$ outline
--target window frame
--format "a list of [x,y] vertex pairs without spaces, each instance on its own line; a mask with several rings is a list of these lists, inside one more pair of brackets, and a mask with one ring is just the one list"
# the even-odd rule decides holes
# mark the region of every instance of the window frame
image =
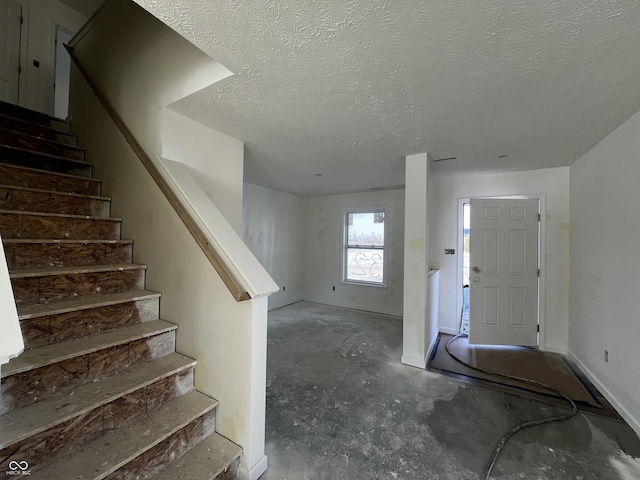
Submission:
[[[390,209],[386,206],[373,206],[369,207],[362,207],[344,208],[342,211],[342,231],[341,262],[342,266],[341,283],[351,285],[355,285],[382,288],[387,288],[388,284],[388,266],[389,262],[388,247],[389,225],[389,213]],[[379,249],[383,252],[382,273],[382,282],[377,282],[347,279],[347,274],[349,246],[348,240],[349,226],[349,214],[353,214],[370,213],[374,214],[380,212],[384,213],[384,241],[382,247],[374,247],[374,249]],[[362,246],[361,248],[372,249],[370,246]]]

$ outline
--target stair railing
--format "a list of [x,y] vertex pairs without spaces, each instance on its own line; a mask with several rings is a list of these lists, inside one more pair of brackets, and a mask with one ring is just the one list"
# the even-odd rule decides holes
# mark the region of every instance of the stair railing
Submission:
[[251,299],[249,292],[240,286],[240,282],[232,273],[211,243],[208,237],[200,226],[198,221],[186,207],[163,176],[156,165],[141,146],[125,123],[106,97],[102,93],[90,76],[76,55],[72,47],[64,45],[74,63],[102,105],[157,185],[169,202],[214,268],[237,302]]

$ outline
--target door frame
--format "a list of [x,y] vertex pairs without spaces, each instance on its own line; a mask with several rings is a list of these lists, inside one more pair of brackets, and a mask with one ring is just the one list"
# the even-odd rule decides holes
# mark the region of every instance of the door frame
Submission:
[[[538,254],[540,273],[538,287],[538,318],[540,329],[538,339],[538,349],[542,351],[546,350],[546,254],[546,194],[542,193],[528,194],[493,195],[466,197],[458,198],[458,209],[457,248],[458,253],[457,258],[456,287],[456,311],[458,316],[462,310],[463,302],[462,280],[463,262],[463,234],[464,230],[463,217],[463,207],[465,203],[470,203],[471,198],[486,199],[529,199],[533,198],[539,200],[540,218],[539,227],[538,250]],[[459,318],[456,318],[456,325],[459,325]]]

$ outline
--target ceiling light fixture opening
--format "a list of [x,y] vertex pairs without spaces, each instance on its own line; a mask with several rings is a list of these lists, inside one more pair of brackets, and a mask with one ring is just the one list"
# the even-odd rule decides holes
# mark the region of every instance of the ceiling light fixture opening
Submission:
[[500,159],[507,158],[510,156],[506,154],[501,154],[503,155],[500,155],[496,158]]
[[324,175],[321,173],[316,173],[315,176],[317,177],[321,177]]

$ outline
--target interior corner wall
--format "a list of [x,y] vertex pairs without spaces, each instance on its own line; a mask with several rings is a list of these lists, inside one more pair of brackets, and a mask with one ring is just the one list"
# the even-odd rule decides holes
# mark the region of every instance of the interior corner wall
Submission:
[[244,143],[173,111],[165,108],[162,141],[162,157],[179,162],[187,166],[194,179],[239,235],[242,235],[243,171]]
[[16,0],[22,7],[23,24],[22,28],[20,62],[22,69],[19,82],[19,105],[51,115],[54,115],[55,50],[56,24],[72,32],[77,32],[86,21],[86,17],[67,6],[56,0]]
[[303,250],[302,233],[303,227],[302,198],[245,182],[243,196],[243,231],[242,235],[244,242],[280,287],[280,291],[269,295],[269,310],[270,310],[302,300],[302,264]]
[[[302,260],[303,272],[303,298],[308,301],[398,316],[402,316],[403,306],[404,219],[404,189],[384,191],[310,197],[302,199],[303,224],[304,228]],[[389,261],[388,287],[376,287],[342,283],[343,208],[384,206],[388,208],[385,220],[389,222],[385,243],[388,248]]]
[[[430,220],[429,255],[430,267],[440,269],[440,327],[448,331],[457,330],[461,314],[457,309],[458,275],[458,242],[458,199],[462,198],[524,194],[546,194],[546,236],[545,240],[546,256],[544,261],[546,288],[545,324],[546,332],[545,348],[553,351],[566,352],[568,343],[569,251],[569,167],[494,174],[433,174],[429,190]],[[456,248],[456,255],[445,255],[445,249]]]
[[[571,273],[569,335],[570,352],[596,381],[597,385],[640,436],[640,377],[637,372],[640,361],[640,350],[637,345],[640,334],[636,299],[640,290],[640,257],[638,253],[638,240],[640,236],[640,189],[637,184],[640,177],[640,112],[632,117],[574,163],[571,167]],[[605,359],[604,350],[608,351],[608,363]]]

